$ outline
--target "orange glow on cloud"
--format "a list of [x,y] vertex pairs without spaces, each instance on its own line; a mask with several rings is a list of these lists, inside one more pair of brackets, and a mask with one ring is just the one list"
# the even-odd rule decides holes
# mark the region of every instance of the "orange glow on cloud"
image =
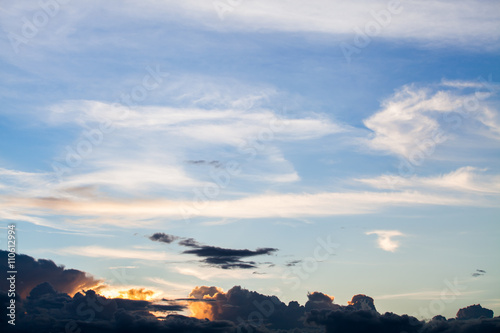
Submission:
[[107,298],[116,298],[136,300],[143,300],[150,301],[154,299],[157,292],[143,288],[133,288],[126,290],[124,290],[121,288],[105,287],[94,290],[99,294]]
[[[192,301],[188,303],[188,307],[191,312],[191,316],[200,319],[205,319],[214,320],[217,314],[218,315],[220,310],[218,306],[215,305],[218,304],[214,302]],[[225,292],[221,288],[215,287],[209,287],[204,286],[200,287],[196,287],[190,292],[189,298],[196,300],[216,300],[221,298],[225,298]]]
[[189,302],[189,309],[191,312],[191,316],[196,318],[199,319],[205,319],[214,320],[214,317],[213,308],[211,304],[206,302]]

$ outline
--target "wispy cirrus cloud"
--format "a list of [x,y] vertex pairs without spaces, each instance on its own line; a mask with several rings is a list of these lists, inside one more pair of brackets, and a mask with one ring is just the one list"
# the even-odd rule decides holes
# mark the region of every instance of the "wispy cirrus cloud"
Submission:
[[456,295],[455,291],[445,289],[443,290],[432,290],[413,292],[395,294],[391,294],[376,296],[375,298],[380,300],[393,299],[400,299],[423,300],[435,300],[444,297],[455,296],[453,297],[459,296],[459,298],[465,298],[470,295],[478,294],[484,291],[479,290],[469,291],[460,291],[460,295]]
[[95,258],[120,259],[134,259],[141,260],[158,261],[179,260],[181,256],[173,254],[168,254],[162,251],[156,251],[134,250],[123,248],[122,249],[116,248],[108,248],[95,245],[85,246],[78,247],[78,246],[62,248],[52,251],[59,254],[66,255],[81,256]]
[[423,177],[415,176],[411,177],[393,176],[389,182],[387,176],[381,176],[373,178],[368,178],[358,179],[358,181],[369,185],[379,189],[390,189],[396,187],[400,189],[409,189],[420,190],[424,189],[445,190],[451,190],[459,192],[465,192],[481,194],[496,194],[500,193],[500,175],[496,174],[487,174],[485,169],[481,169],[474,167],[466,166],[444,174],[428,177]]
[[[410,85],[404,86],[383,102],[381,110],[364,120],[365,126],[374,132],[368,140],[361,141],[374,150],[380,151],[410,159],[422,152],[432,156],[436,146],[441,145],[452,137],[458,138],[453,130],[460,127],[460,138],[464,138],[470,135],[478,135],[494,141],[500,140],[500,115],[498,110],[490,103],[489,98],[498,91],[499,87],[493,83],[474,81],[444,81],[440,84],[421,87]],[[471,119],[475,120],[481,125],[473,124]]]
[[[101,198],[97,200],[80,200],[49,198],[4,198],[4,211],[22,211],[27,215],[42,212],[53,215],[69,215],[74,217],[72,223],[78,224],[79,219],[88,219],[90,215],[96,219],[95,224],[110,224],[122,227],[130,227],[136,225],[144,226],[144,221],[149,219],[166,218],[175,220],[183,219],[186,209],[195,217],[214,217],[246,219],[251,218],[323,216],[368,214],[380,211],[385,208],[399,206],[439,205],[444,206],[461,206],[465,205],[491,207],[495,206],[495,199],[479,198],[472,196],[458,196],[454,193],[439,194],[411,191],[391,192],[357,192],[280,194],[252,195],[240,199],[207,201],[204,209],[196,209],[192,201],[178,201],[166,199],[138,199],[120,200],[108,198]],[[155,226],[153,221],[150,226]]]
[[211,144],[238,145],[244,140],[257,135],[264,129],[271,129],[274,133],[274,139],[288,141],[305,140],[345,131],[342,126],[333,122],[326,117],[318,114],[300,118],[292,117],[283,117],[278,113],[272,110],[264,109],[255,110],[232,108],[205,109],[192,107],[188,108],[180,107],[136,106],[131,108],[125,105],[86,100],[78,100],[74,101],[67,101],[50,107],[49,122],[55,125],[65,123],[89,124],[101,122],[105,120],[113,124],[114,130],[125,129],[129,131],[138,130],[146,130],[157,135],[187,138],[198,143]]
[[[209,109],[178,107],[137,106],[130,108],[124,105],[90,101],[68,101],[49,107],[48,124],[54,126],[74,125],[81,126],[82,134],[73,145],[69,145],[54,162],[64,166],[54,169],[64,174],[64,183],[60,187],[74,187],[88,185],[96,185],[112,190],[133,190],[149,193],[153,190],[159,191],[163,188],[189,189],[206,185],[210,178],[205,169],[187,167],[200,164],[185,161],[205,161],[199,158],[209,154],[213,161],[218,160],[218,164],[207,164],[218,169],[224,166],[221,160],[236,159],[253,161],[246,164],[246,172],[241,174],[242,180],[264,182],[274,179],[281,182],[293,182],[301,179],[293,166],[284,156],[279,146],[289,142],[314,140],[347,130],[343,126],[320,114],[312,114],[299,116],[283,115],[274,110],[259,108],[248,110],[232,108],[218,109]],[[76,153],[79,144],[88,142],[92,132],[98,140],[93,149],[83,157]],[[96,132],[102,122],[112,125],[112,133]],[[68,168],[68,161],[78,160],[77,168]]]
[[[112,38],[113,28],[125,20],[131,20],[141,27],[141,22],[159,21],[164,22],[166,17],[169,21],[187,22],[204,30],[258,32],[265,31],[318,33],[340,36],[355,35],[354,27],[364,28],[369,21],[377,22],[376,16],[382,16],[383,28],[380,33],[380,38],[387,38],[420,42],[424,46],[456,45],[465,48],[479,47],[487,49],[494,48],[499,38],[499,26],[498,19],[499,5],[494,1],[487,1],[478,6],[473,2],[465,0],[451,2],[442,0],[430,3],[418,1],[396,3],[397,15],[392,15],[387,19],[379,12],[387,10],[390,2],[382,0],[352,2],[345,0],[328,1],[324,0],[315,0],[305,3],[299,0],[273,1],[257,0],[223,4],[224,10],[217,10],[213,2],[203,2],[190,0],[181,2],[171,1],[144,1],[139,5],[132,1],[124,1],[119,8],[110,3],[100,4],[99,9],[89,8],[87,1],[72,1],[70,5],[62,6],[61,13],[54,18],[62,29],[49,25],[43,29],[47,32],[40,35],[34,42],[37,46],[54,47],[58,43],[64,43],[79,48],[74,44],[75,34],[70,33],[88,25],[87,16],[96,17],[92,27],[102,29],[99,46],[106,42],[117,44]],[[3,30],[19,34],[19,17],[41,10],[39,6],[31,4],[16,4],[5,6],[2,15]],[[87,47],[92,47],[93,43],[81,41]],[[10,46],[5,40],[5,50],[9,50]]]

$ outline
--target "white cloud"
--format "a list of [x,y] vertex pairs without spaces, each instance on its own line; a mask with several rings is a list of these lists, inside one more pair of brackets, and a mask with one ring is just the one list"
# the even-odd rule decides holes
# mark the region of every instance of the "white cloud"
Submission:
[[55,124],[66,122],[81,124],[98,123],[108,121],[118,130],[135,131],[146,130],[162,137],[170,137],[194,140],[198,144],[225,144],[237,146],[250,138],[256,138],[260,136],[274,140],[294,141],[318,138],[330,134],[345,131],[342,127],[322,115],[313,115],[309,117],[297,118],[288,117],[284,118],[271,110],[262,109],[256,110],[234,109],[211,109],[137,106],[132,108],[119,104],[111,104],[95,101],[67,101],[50,107],[49,120]]
[[[112,104],[93,101],[67,101],[49,107],[48,123],[57,126],[70,123],[82,126],[82,135],[72,144],[68,145],[56,160],[64,174],[63,181],[57,186],[60,190],[88,186],[96,186],[106,192],[119,190],[147,194],[164,190],[190,190],[213,182],[208,169],[187,168],[185,161],[203,158],[229,160],[233,159],[253,162],[246,165],[240,178],[265,183],[270,181],[283,183],[298,181],[300,177],[292,164],[287,160],[278,146],[283,143],[301,140],[313,140],[335,133],[344,132],[343,128],[324,116],[315,114],[299,117],[290,115],[285,118],[273,110],[258,108],[250,110],[228,109],[209,109],[177,107],[138,106],[131,108],[118,104]],[[101,130],[101,125],[109,122],[114,127],[109,134]],[[74,168],[68,168],[68,158],[78,162]],[[84,146],[92,148],[84,150]]]
[[[357,192],[277,194],[255,195],[233,200],[206,200],[200,198],[194,201],[177,201],[159,198],[155,199],[136,199],[122,200],[99,198],[81,200],[52,198],[48,199],[32,198],[5,198],[5,210],[20,210],[27,214],[34,212],[42,211],[53,216],[61,215],[74,217],[66,223],[82,224],[82,220],[94,218],[94,225],[115,225],[121,227],[152,226],[158,223],[165,223],[165,219],[178,220],[188,217],[233,218],[239,219],[277,217],[292,218],[314,216],[354,215],[374,213],[389,207],[426,205],[461,206],[465,205],[495,207],[495,198],[489,198],[470,196],[459,196],[447,194],[435,194],[413,191],[402,191],[400,192]],[[84,223],[87,228],[89,223]]]
[[462,192],[469,192],[481,194],[500,194],[500,175],[485,174],[486,170],[468,166],[469,167],[463,167],[449,173],[437,176],[429,177],[421,177],[415,176],[411,177],[391,176],[381,176],[374,178],[357,179],[361,182],[379,189],[390,189],[395,188],[402,189],[437,190],[450,190]]
[[478,82],[459,80],[452,80],[444,79],[441,81],[441,85],[444,86],[450,87],[463,89],[468,88],[483,88],[484,86],[482,83]]
[[[481,135],[494,140],[500,139],[500,117],[498,112],[489,105],[487,98],[491,96],[494,91],[485,91],[492,88],[481,85],[482,89],[472,93],[462,93],[462,87],[476,87],[478,82],[469,82],[461,81],[456,83],[418,88],[413,85],[404,86],[393,95],[382,103],[382,109],[364,121],[365,126],[374,132],[372,137],[363,142],[371,148],[400,156],[411,160],[418,159],[420,154],[428,156],[432,154],[437,146],[450,139],[453,134],[449,129],[453,126],[460,126],[460,136],[465,137],[469,134]],[[479,130],[473,126],[468,118],[478,121],[483,128]],[[453,111],[456,115],[450,116]]]
[[[229,27],[234,29],[253,30],[271,29],[281,31],[298,31],[317,32],[333,34],[354,34],[354,27],[364,28],[368,22],[375,21],[371,13],[386,10],[390,1],[341,1],[315,0],[304,2],[299,0],[273,1],[256,0],[244,2],[233,10],[226,13],[224,22],[213,25],[220,28]],[[487,2],[478,7],[473,1],[435,1],[431,3],[422,1],[400,1],[400,14],[391,14],[387,24],[380,29],[379,36],[389,38],[401,38],[423,40],[427,41],[438,40],[442,43],[452,42],[465,47],[468,41],[474,45],[485,45],[487,40],[493,41],[499,38],[500,25],[498,21],[500,6],[494,2]],[[190,10],[213,11],[207,3],[206,7],[196,1],[187,1],[182,5]]]
[[395,252],[400,245],[399,241],[396,241],[392,239],[392,237],[401,236],[405,236],[404,234],[399,231],[395,230],[376,230],[374,231],[366,232],[366,235],[370,235],[374,234],[378,236],[377,242],[379,247],[380,248],[386,251],[393,252]]
[[440,298],[443,299],[459,296],[462,297],[469,295],[477,294],[482,292],[481,290],[469,291],[460,291],[460,295],[457,295],[456,291],[447,288],[442,290],[437,290],[421,291],[408,293],[392,294],[382,295],[373,297],[378,300],[392,299],[396,299],[400,298],[414,300],[435,300]]
[[47,186],[50,186],[51,178],[51,174],[49,173],[25,172],[23,171],[0,168],[0,193],[2,192],[12,194],[21,193],[31,195],[40,195],[44,193]]
[[59,254],[66,255],[80,256],[96,258],[119,259],[133,259],[149,261],[159,261],[176,260],[185,259],[179,255],[167,254],[166,252],[154,251],[146,251],[125,249],[109,248],[98,246],[90,246],[78,247],[69,247],[58,249],[55,252]]
[[203,186],[206,182],[197,181],[188,176],[184,170],[177,166],[162,165],[158,162],[154,163],[150,162],[124,159],[116,162],[108,161],[100,164],[100,170],[68,176],[60,186],[60,188],[67,189],[89,186],[102,185],[127,191],[146,191],[155,188],[169,187],[167,188]]
[[[89,0],[83,1],[76,0],[67,5],[62,5],[60,10],[35,38],[30,39],[29,46],[40,48],[48,47],[60,49],[62,44],[68,49],[77,49],[99,47],[103,45],[115,45],[122,41],[112,29],[124,22],[132,21],[140,27],[142,22],[146,23],[156,22],[155,29],[162,23],[188,24],[215,31],[242,31],[262,33],[266,31],[324,33],[350,39],[354,37],[356,27],[363,30],[369,22],[376,22],[371,13],[385,11],[391,1],[385,0],[363,0],[359,1],[339,0],[311,0],[306,2],[298,0],[276,0],[272,1],[258,0],[236,2],[221,20],[212,1],[185,0],[181,2],[172,0],[162,1],[121,1],[118,7],[116,1],[92,4]],[[413,43],[420,41],[422,45],[437,47],[452,45],[473,49],[482,48],[486,49],[497,48],[500,35],[499,4],[495,1],[486,1],[478,5],[475,1],[463,0],[451,1],[442,0],[438,1],[401,1],[401,13],[392,14],[387,23],[379,24],[380,29],[376,37],[408,40]],[[22,17],[32,17],[35,12],[42,11],[40,5],[15,2],[5,4],[0,12],[0,20],[3,31],[21,35]],[[85,29],[86,33],[93,28],[101,31],[101,35],[86,39],[75,39],[81,36],[77,32]],[[0,41],[0,49],[10,57],[14,57],[9,40]],[[141,40],[127,40],[132,47],[137,47]],[[89,28],[89,17],[93,18],[91,28]]]

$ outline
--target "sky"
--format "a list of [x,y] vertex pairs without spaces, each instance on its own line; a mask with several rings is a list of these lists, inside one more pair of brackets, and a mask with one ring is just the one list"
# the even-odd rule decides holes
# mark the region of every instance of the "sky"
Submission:
[[[356,293],[372,296],[379,312],[409,313],[422,320],[439,314],[453,318],[459,309],[477,303],[500,314],[500,226],[500,98],[500,4],[496,1],[297,1],[226,0],[216,1],[77,1],[47,0],[0,3],[0,219],[3,233],[0,244],[5,251],[8,225],[17,225],[17,252],[92,274],[102,296],[117,297],[133,289],[149,290],[148,299],[187,298],[197,286],[215,286],[227,292],[234,286],[304,304],[315,290],[335,297],[336,304],[347,304]],[[450,302],[438,302],[445,295],[451,295]]]

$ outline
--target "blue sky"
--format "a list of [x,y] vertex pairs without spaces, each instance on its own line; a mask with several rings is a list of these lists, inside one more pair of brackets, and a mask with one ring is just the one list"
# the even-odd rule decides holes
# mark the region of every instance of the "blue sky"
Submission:
[[[218,286],[226,290],[234,285],[304,303],[308,291],[323,291],[344,305],[357,292],[373,296],[379,310],[422,315],[451,283],[458,283],[462,290],[438,312],[452,317],[460,307],[478,303],[500,313],[498,204],[500,191],[499,34],[498,2],[444,1],[424,2],[346,1],[274,1],[204,2],[191,0],[180,5],[173,1],[91,1],[51,2],[52,8],[36,2],[2,4],[0,9],[2,32],[0,39],[0,216],[3,226],[18,223],[18,251],[88,272],[108,284],[108,292],[136,287],[153,289],[158,297],[186,297],[196,285]],[[180,254],[186,249],[176,243],[162,245],[147,238],[157,231],[195,240],[203,244],[234,249],[278,248],[271,256],[255,257],[258,268],[227,270],[199,263],[194,255]],[[337,246],[327,259],[311,261],[317,247],[329,237]],[[294,289],[298,269],[309,269]],[[371,31],[371,37],[363,42],[357,31]],[[346,44],[357,51],[346,57]],[[478,268],[487,274],[472,277]],[[286,266],[292,260],[301,261],[294,266]]]

